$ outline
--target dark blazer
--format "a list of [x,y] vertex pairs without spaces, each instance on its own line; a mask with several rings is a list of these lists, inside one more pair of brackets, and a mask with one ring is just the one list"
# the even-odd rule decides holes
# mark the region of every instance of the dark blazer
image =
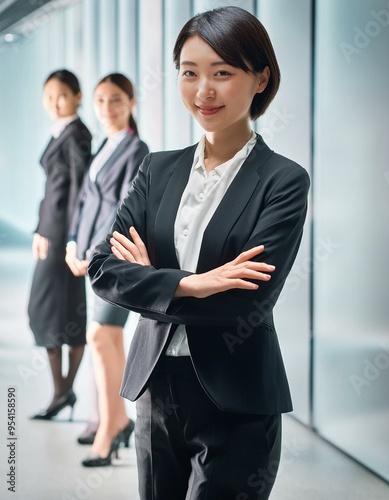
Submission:
[[35,232],[49,239],[56,247],[65,246],[73,211],[84,174],[89,164],[91,153],[91,141],[92,137],[88,129],[79,118],[69,123],[58,138],[52,138],[42,156],[41,163],[45,171],[46,176],[45,193],[39,209],[39,221]]
[[255,146],[228,189],[204,233],[197,269],[198,274],[205,272],[233,259],[241,252],[263,243],[265,251],[255,259],[277,266],[269,282],[260,282],[257,291],[235,290],[216,294],[205,299],[185,298],[175,299],[174,294],[180,280],[191,273],[179,269],[174,246],[174,224],[182,193],[187,183],[196,146],[179,151],[155,153],[146,157],[129,193],[119,210],[112,229],[127,235],[129,226],[134,225],[147,246],[152,266],[143,266],[116,259],[111,252],[108,235],[105,243],[98,246],[89,268],[89,272],[95,292],[108,301],[141,313],[141,317],[130,348],[121,393],[126,398],[135,400],[143,393],[161,355],[165,350],[175,328],[174,324],[185,324],[192,361],[199,380],[208,395],[221,409],[245,413],[271,414],[291,411],[292,407],[288,384],[273,321],[272,311],[296,256],[301,239],[306,214],[309,179],[307,172],[296,163],[271,151],[259,136]]
[[[145,143],[132,133],[129,134],[121,141],[97,175],[95,183],[91,181],[87,171],[77,200],[69,233],[69,239],[77,242],[78,258],[82,259],[89,258],[95,246],[103,241],[114,219],[119,203],[126,195],[142,161],[149,151]],[[105,144],[105,140],[101,147]]]

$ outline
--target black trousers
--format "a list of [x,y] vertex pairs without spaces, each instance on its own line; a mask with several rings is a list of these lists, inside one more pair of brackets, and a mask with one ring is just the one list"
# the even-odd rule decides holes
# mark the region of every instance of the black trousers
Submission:
[[137,422],[135,430],[135,437],[139,479],[140,500],[268,500],[278,470],[281,448],[281,415],[249,415],[221,411],[208,397],[198,381],[189,357],[174,358],[165,356],[155,373],[147,390],[137,402]]

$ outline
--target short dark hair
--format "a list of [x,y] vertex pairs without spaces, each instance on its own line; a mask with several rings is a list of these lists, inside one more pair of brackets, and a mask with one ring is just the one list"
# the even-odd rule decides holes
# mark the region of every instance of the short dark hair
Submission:
[[51,79],[56,79],[65,84],[70,88],[75,95],[81,92],[80,84],[78,79],[75,74],[70,71],[66,69],[61,69],[53,72],[46,78],[44,85],[46,85]]
[[263,114],[277,93],[280,83],[280,71],[274,50],[268,34],[261,22],[253,15],[242,8],[230,6],[215,9],[198,14],[187,22],[178,35],[173,51],[173,58],[176,68],[179,69],[181,51],[186,41],[193,36],[199,36],[225,61],[232,66],[242,69],[247,72],[262,72],[268,65],[270,72],[269,81],[264,91],[255,95],[250,108],[250,116],[253,121]]
[[[134,92],[134,88],[132,82],[124,75],[120,73],[111,73],[100,80],[96,86],[95,89],[101,84],[107,82],[115,84],[117,86],[124,92],[128,95],[129,99],[133,99],[135,97]],[[138,134],[138,128],[135,120],[131,112],[129,119],[129,125],[134,131],[137,136]]]

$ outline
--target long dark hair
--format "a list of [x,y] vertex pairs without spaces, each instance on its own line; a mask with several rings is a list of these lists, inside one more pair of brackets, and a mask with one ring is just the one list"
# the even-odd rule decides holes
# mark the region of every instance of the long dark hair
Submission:
[[[106,76],[99,81],[95,88],[96,89],[100,84],[105,83],[112,83],[119,87],[120,89],[128,95],[129,99],[134,99],[134,90],[133,85],[127,77],[120,73],[113,73]],[[136,135],[139,135],[137,124],[131,112],[129,119],[129,125],[134,131]]]
[[70,71],[66,69],[61,69],[53,72],[45,79],[44,86],[52,79],[56,79],[65,84],[70,88],[72,92],[76,95],[81,92],[80,84],[78,79],[75,74]]
[[215,9],[198,14],[187,22],[178,35],[173,51],[173,58],[176,68],[179,69],[181,49],[188,38],[197,35],[203,39],[227,63],[248,72],[262,72],[267,65],[270,71],[269,81],[264,91],[255,95],[250,108],[250,117],[254,120],[263,114],[277,93],[280,82],[280,71],[273,47],[268,34],[261,22],[253,15],[244,9],[233,6],[228,6]]

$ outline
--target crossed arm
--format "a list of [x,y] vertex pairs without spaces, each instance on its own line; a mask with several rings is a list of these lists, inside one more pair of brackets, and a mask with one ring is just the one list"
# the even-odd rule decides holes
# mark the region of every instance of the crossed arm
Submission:
[[[192,274],[181,279],[174,295],[175,298],[186,297],[205,298],[220,292],[235,289],[256,290],[259,285],[249,280],[269,281],[271,277],[268,273],[274,271],[275,266],[264,263],[250,260],[264,251],[264,246],[262,245],[243,252],[233,260],[221,266],[204,273],[198,274]],[[134,227],[129,227],[129,234],[132,240],[116,231],[113,234],[110,240],[112,253],[117,259],[126,261],[144,266],[151,265],[147,249],[143,241]]]

